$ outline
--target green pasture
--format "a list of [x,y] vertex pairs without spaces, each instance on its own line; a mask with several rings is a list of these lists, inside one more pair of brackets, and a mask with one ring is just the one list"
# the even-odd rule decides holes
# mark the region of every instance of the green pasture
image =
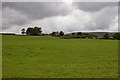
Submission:
[[102,40],[96,39],[61,39],[57,37],[45,36],[23,36],[7,35],[3,35],[2,38],[2,74],[3,78],[114,78],[118,77],[118,40],[106,40],[100,39]]

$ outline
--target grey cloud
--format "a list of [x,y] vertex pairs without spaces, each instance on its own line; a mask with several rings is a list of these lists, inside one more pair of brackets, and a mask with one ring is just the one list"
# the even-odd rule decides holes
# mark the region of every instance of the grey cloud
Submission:
[[[58,2],[37,2],[39,3],[33,2],[3,2],[3,30],[5,31],[9,30],[8,31],[20,32],[21,27],[27,27],[36,25],[41,26],[42,26],[43,32],[48,33],[52,31],[57,31],[62,30],[66,32],[81,31],[86,31],[105,30],[109,30],[111,24],[117,15],[117,6],[116,8],[117,3],[105,3],[100,2],[96,3],[96,2],[91,3],[85,2],[87,3],[79,2],[75,3],[75,1],[68,9],[68,5],[64,4],[66,3]],[[73,10],[69,9],[72,8]],[[112,27],[111,29],[113,29]]]
[[0,33],[2,30],[2,2],[0,2]]
[[31,22],[35,20],[43,19],[44,18],[56,16],[60,15],[64,16],[68,14],[69,13],[69,9],[67,9],[67,7],[64,3],[60,2],[4,2],[2,3],[3,13],[2,11],[3,15],[3,30],[8,29],[6,28],[11,28],[12,25],[17,25],[21,26],[27,23]]
[[30,18],[35,19],[39,19],[47,17],[55,16],[60,15],[67,15],[69,11],[66,6],[67,5],[63,5],[65,4],[61,2],[3,2],[3,8],[8,7],[17,11],[20,12],[20,13],[25,15]]
[[2,29],[5,30],[3,29],[7,29],[11,28],[11,26],[16,25],[17,25],[21,26],[27,22],[29,22],[29,20],[26,16],[21,14],[18,12],[14,10],[9,8],[10,7],[7,7],[3,9],[2,14],[3,12],[2,17],[3,17],[2,22],[2,27],[3,25]]
[[74,2],[73,4],[75,7],[80,9],[84,11],[91,12],[95,12],[100,10],[106,7],[113,7],[118,6],[118,2]]

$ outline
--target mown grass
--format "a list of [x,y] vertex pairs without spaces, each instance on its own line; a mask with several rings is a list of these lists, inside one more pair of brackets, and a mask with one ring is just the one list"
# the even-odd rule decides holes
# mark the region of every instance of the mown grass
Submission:
[[118,41],[116,40],[109,40],[81,39],[61,39],[56,37],[46,36],[20,36],[4,35],[2,41],[3,39],[2,50],[2,67],[3,71],[2,74],[3,78],[113,78],[118,77]]

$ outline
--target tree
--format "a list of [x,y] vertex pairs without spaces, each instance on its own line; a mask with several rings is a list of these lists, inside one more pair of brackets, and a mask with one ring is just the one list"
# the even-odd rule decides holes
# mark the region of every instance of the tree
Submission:
[[72,35],[75,35],[75,33],[72,33]]
[[26,34],[29,35],[33,35],[33,28],[29,28],[31,27],[27,28]]
[[60,36],[64,36],[64,32],[62,31],[60,31]]
[[108,33],[105,33],[104,38],[106,39],[110,38],[109,37]]
[[83,33],[79,32],[76,34],[81,36],[82,34]]
[[24,27],[21,31],[23,32],[21,32],[24,36],[25,32],[25,28]]
[[114,39],[120,40],[120,33],[115,33],[113,36]]
[[26,32],[27,35],[41,35],[42,31],[41,28],[37,27],[31,28],[29,27]]
[[42,32],[41,28],[35,27],[34,26],[33,33],[35,35],[40,35]]

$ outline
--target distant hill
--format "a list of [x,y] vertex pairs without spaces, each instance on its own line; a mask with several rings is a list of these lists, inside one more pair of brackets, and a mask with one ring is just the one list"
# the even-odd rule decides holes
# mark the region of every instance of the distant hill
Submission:
[[[112,35],[118,32],[83,32],[82,31],[83,36],[85,34],[93,35],[98,37],[102,37],[107,33],[108,33],[109,37],[110,37],[114,36]],[[78,33],[80,32],[72,32],[75,33],[76,36],[77,34]],[[72,35],[72,33],[67,34],[70,35]]]
[[114,36],[112,35],[116,33],[115,32],[92,32],[93,33],[89,33],[95,35],[99,37],[103,37],[106,33],[108,33],[109,37],[110,37]]

